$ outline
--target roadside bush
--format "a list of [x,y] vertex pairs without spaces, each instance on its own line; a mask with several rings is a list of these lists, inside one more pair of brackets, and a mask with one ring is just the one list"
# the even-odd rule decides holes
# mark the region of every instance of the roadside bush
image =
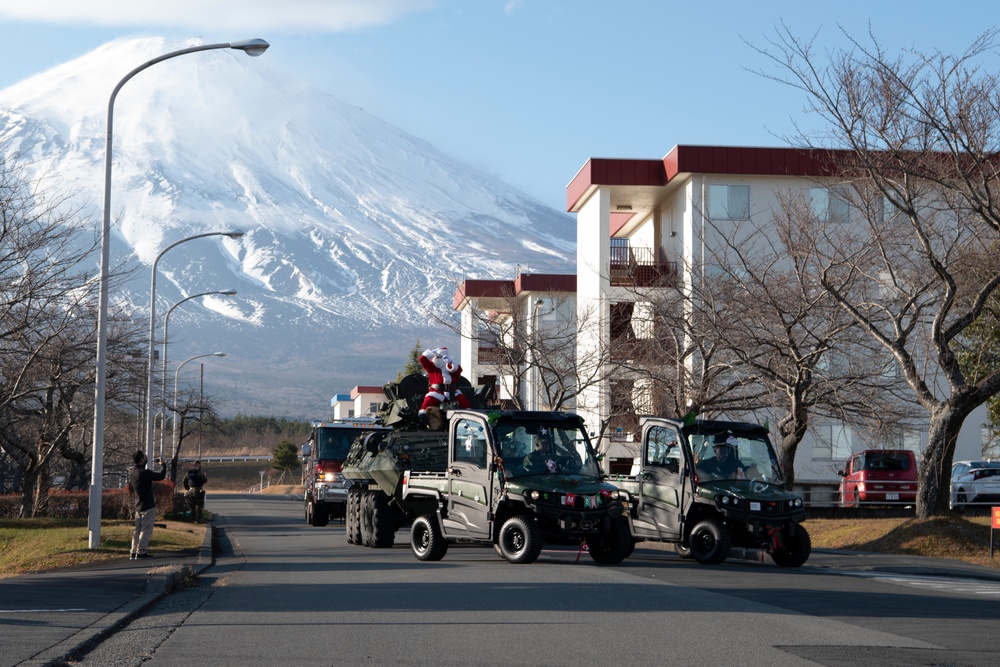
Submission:
[[[50,493],[46,516],[64,518],[87,518],[89,514],[89,491],[72,491],[54,490]],[[102,519],[123,519],[128,520],[134,517],[135,496],[124,488],[104,489],[102,496]],[[174,512],[174,487],[168,482],[154,482],[154,495],[156,499],[157,516],[161,517]],[[19,494],[7,494],[0,496],[0,518],[7,519],[18,518],[23,497]]]

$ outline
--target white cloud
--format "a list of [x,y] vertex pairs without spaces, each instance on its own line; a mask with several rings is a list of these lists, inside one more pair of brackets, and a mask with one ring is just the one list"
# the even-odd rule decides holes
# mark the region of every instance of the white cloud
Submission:
[[170,0],[166,2],[148,2],[132,0],[106,0],[82,2],[78,0],[0,0],[0,18],[32,22],[141,28],[158,27],[210,29],[272,30],[322,32],[336,32],[389,23],[406,14],[427,10],[435,6],[435,0],[280,0]]

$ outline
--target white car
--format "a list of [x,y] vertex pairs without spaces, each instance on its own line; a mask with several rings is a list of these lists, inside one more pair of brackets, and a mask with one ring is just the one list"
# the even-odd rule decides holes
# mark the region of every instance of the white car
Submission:
[[1000,460],[978,460],[976,461],[959,461],[954,463],[952,468],[950,505],[952,509],[969,505],[978,505],[982,506],[1000,502]]

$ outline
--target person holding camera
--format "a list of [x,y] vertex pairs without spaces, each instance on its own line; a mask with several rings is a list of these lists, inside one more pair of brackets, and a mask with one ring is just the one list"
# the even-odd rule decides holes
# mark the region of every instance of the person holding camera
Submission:
[[147,549],[153,532],[156,510],[153,482],[164,480],[166,475],[166,463],[157,458],[161,468],[160,472],[155,472],[145,467],[148,460],[146,454],[141,450],[137,450],[133,456],[134,465],[128,469],[128,484],[130,491],[136,495],[136,511],[135,524],[130,553],[130,559],[143,559],[152,558]]

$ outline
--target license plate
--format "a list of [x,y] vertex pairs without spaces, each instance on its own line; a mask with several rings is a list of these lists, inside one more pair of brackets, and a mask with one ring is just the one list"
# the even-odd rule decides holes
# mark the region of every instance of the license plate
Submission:
[[897,493],[887,493],[886,496],[886,500],[892,501],[893,500],[899,500],[899,494]]
[[753,511],[760,511],[761,509],[761,502],[751,501],[750,504],[750,510]]

